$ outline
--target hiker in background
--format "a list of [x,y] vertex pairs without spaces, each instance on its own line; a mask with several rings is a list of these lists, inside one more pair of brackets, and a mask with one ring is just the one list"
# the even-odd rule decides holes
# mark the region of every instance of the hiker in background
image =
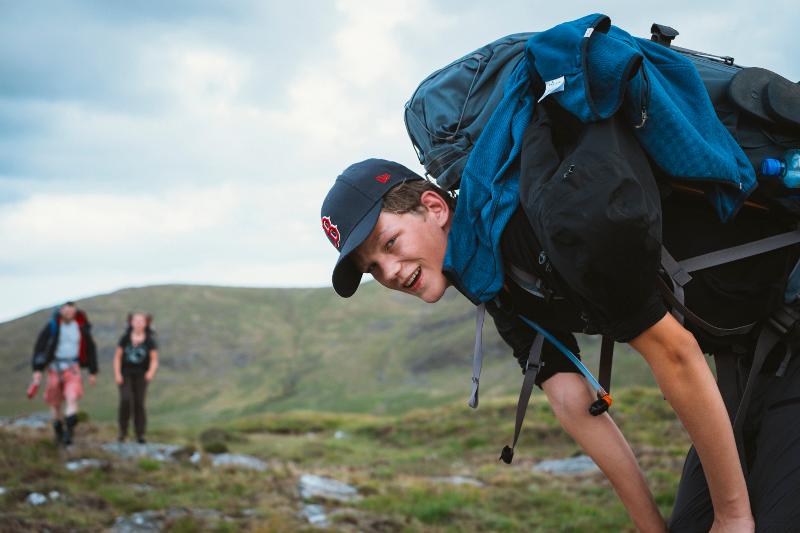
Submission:
[[152,316],[141,312],[128,314],[128,327],[118,342],[113,361],[115,380],[119,387],[120,399],[118,414],[119,431],[118,439],[121,443],[127,438],[130,415],[132,408],[137,443],[145,443],[146,420],[145,399],[147,387],[154,377],[158,368],[158,354],[155,333],[151,328]]
[[[94,387],[98,370],[96,354],[96,346],[91,334],[91,326],[85,312],[77,308],[75,303],[70,301],[64,304],[54,311],[51,318],[41,331],[34,346],[32,363],[33,369],[33,384],[38,387],[43,371],[47,368],[47,382],[43,399],[51,408],[56,444],[70,445],[73,440],[75,428],[78,422],[79,401],[83,397],[84,391],[81,375],[81,368],[89,368],[89,381]],[[62,406],[65,402],[66,406],[62,414]]]

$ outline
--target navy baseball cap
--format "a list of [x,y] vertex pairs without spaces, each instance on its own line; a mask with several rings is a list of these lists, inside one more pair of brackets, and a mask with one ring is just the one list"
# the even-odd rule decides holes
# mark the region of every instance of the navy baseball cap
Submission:
[[367,239],[377,223],[383,204],[383,196],[392,188],[406,181],[425,179],[401,164],[381,159],[369,159],[350,166],[339,176],[323,202],[321,210],[322,227],[329,240],[339,252],[339,257],[333,271],[332,282],[335,290],[341,297],[350,297],[356,292],[362,277],[362,273],[351,259],[350,254]]

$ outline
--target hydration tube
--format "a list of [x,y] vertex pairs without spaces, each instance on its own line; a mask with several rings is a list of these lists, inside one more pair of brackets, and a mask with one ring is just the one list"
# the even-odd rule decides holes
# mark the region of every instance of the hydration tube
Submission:
[[589,406],[589,411],[593,416],[597,416],[608,410],[613,401],[610,394],[604,389],[598,381],[578,358],[562,343],[550,333],[539,325],[523,316],[519,315],[521,320],[540,334],[550,342],[570,360],[587,380],[596,392],[598,399]]

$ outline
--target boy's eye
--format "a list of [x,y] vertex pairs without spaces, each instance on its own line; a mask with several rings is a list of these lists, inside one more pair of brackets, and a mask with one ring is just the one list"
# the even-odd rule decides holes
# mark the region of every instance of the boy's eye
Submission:
[[386,250],[389,250],[394,245],[396,241],[396,237],[392,237],[394,238],[389,239],[386,244],[385,247]]

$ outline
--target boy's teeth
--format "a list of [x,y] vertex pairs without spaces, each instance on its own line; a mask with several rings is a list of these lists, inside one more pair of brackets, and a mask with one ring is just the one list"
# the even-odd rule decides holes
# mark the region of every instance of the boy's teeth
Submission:
[[410,288],[414,283],[418,277],[420,273],[420,269],[418,267],[413,274],[411,278],[405,285],[406,288]]

